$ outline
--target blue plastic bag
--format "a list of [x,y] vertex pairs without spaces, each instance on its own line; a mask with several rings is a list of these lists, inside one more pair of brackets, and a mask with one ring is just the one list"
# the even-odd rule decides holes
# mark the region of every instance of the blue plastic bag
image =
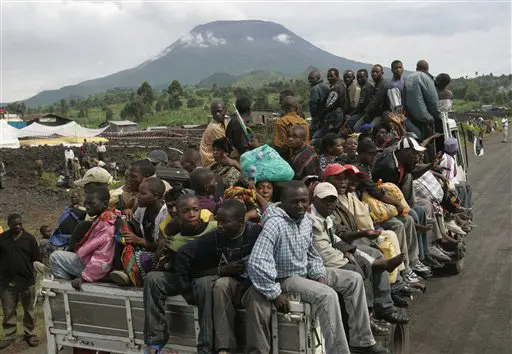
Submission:
[[289,181],[293,179],[294,175],[294,171],[290,165],[281,157],[277,151],[267,145],[264,145],[253,150],[247,152],[241,155],[240,162],[242,173],[246,179],[251,179],[255,182],[263,181],[276,182]]

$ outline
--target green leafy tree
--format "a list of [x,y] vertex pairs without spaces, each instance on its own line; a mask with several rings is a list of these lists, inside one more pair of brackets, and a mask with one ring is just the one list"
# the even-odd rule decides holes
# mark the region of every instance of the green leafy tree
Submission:
[[169,108],[169,109],[173,110],[177,110],[181,108],[183,104],[179,96],[174,95],[170,95],[168,100]]
[[204,104],[204,100],[198,99],[194,97],[191,97],[187,102],[187,107],[189,108],[193,108],[198,107]]
[[60,113],[62,116],[66,116],[68,112],[69,108],[67,103],[66,100],[62,99],[60,102],[60,106],[59,109]]
[[474,102],[479,100],[480,88],[476,82],[474,81],[470,81],[468,84],[467,89],[466,87],[465,99],[469,101],[474,101]]
[[106,111],[105,109],[105,117],[106,121],[114,120],[113,119],[113,111],[110,107],[107,107]]
[[168,88],[167,92],[170,96],[175,95],[179,96],[179,97],[183,96],[184,90],[183,92],[183,88],[181,84],[178,80],[173,80],[169,87]]
[[169,108],[169,109],[173,110],[177,110],[181,108],[183,104],[182,100],[181,102],[181,98],[183,95],[183,89],[180,82],[177,80],[173,80],[167,91],[169,96],[168,100]]
[[123,108],[120,114],[121,118],[125,119],[126,118],[132,118],[136,121],[141,121],[144,115],[145,107],[140,97],[136,97],[135,99],[127,103]]
[[146,81],[141,84],[137,91],[137,95],[141,97],[143,103],[147,105],[152,105],[154,101],[154,97],[153,90],[150,84]]

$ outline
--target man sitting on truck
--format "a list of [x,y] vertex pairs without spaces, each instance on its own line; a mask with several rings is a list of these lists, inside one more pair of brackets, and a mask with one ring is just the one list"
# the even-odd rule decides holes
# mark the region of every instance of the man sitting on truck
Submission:
[[[286,293],[298,293],[303,301],[310,303],[316,311],[325,341],[326,354],[373,353],[388,353],[388,351],[377,346],[370,328],[370,321],[362,277],[358,273],[346,270],[324,267],[322,259],[314,248],[311,221],[305,214],[310,205],[308,188],[300,181],[290,181],[283,187],[282,202],[271,205],[267,210],[263,219],[263,229],[255,245],[248,262],[248,274],[255,288],[282,313],[290,313],[290,303]],[[345,301],[350,331],[350,348],[346,337],[342,319],[339,296]],[[262,327],[254,329],[253,335],[260,335],[261,340],[271,340],[260,333],[266,329]]]
[[69,280],[72,280],[71,284],[75,289],[80,290],[82,282],[95,282],[100,280],[108,274],[112,266],[114,255],[114,241],[115,225],[117,218],[121,213],[117,210],[108,208],[110,196],[109,191],[107,186],[97,186],[87,189],[85,196],[85,205],[88,215],[95,218],[86,234],[75,247],[75,253],[66,251],[56,251],[51,254],[50,259],[51,271],[56,277]]
[[[261,231],[261,225],[245,222],[246,209],[244,204],[237,200],[226,200],[220,208],[217,215],[218,229],[180,248],[176,256],[175,273],[179,280],[181,290],[186,292],[193,290],[194,296],[193,302],[199,307],[199,314],[213,314],[213,324],[209,315],[208,320],[200,324],[209,327],[201,329],[206,335],[207,344],[200,340],[197,347],[199,353],[211,353],[215,342],[215,352],[235,353],[237,348],[235,333],[235,322],[236,307],[240,307],[243,299],[244,305],[251,301],[250,296],[244,296],[251,283],[246,273],[246,262]],[[248,343],[251,342],[253,323],[247,322]],[[214,287],[208,286],[201,286],[201,283],[210,285],[212,280],[216,281]],[[213,289],[213,307],[211,302],[212,296]],[[213,337],[215,327],[215,341]]]
[[[391,272],[403,262],[404,253],[385,261],[381,252],[371,247],[363,247],[359,245],[351,245],[340,237],[334,234],[334,226],[332,214],[334,213],[338,199],[338,193],[336,187],[329,183],[319,183],[314,190],[314,200],[308,215],[311,219],[313,224],[314,245],[323,260],[325,266],[356,271],[362,275],[372,285],[367,289],[367,299],[373,302],[368,304],[374,311],[374,317],[390,323],[407,323],[408,319],[406,315],[398,311],[394,307],[390,291],[390,283],[386,271]],[[382,233],[377,230],[367,230],[358,233],[362,236],[376,238]],[[358,231],[348,231],[345,236],[355,237]],[[372,328],[380,329],[376,323],[372,320]]]
[[[178,280],[173,272],[177,251],[189,242],[199,238],[215,230],[217,226],[216,221],[206,222],[202,221],[200,217],[201,209],[197,195],[186,194],[179,197],[176,203],[177,215],[180,226],[180,232],[171,238],[166,238],[159,247],[164,245],[164,252],[157,248],[157,263],[155,267],[158,271],[149,272],[144,281],[144,288],[143,292],[145,320],[144,331],[144,340],[148,348],[147,352],[153,354],[159,353],[166,344],[169,338],[169,332],[168,323],[165,311],[165,301],[168,296],[175,296],[182,293]],[[206,314],[200,314],[200,324],[207,320]],[[199,343],[204,338],[200,332]],[[213,287],[213,280],[209,286]],[[208,326],[201,325],[202,329]]]

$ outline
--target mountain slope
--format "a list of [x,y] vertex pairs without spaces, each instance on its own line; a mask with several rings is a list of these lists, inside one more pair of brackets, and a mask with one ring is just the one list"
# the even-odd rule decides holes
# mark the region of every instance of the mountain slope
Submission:
[[325,68],[333,66],[342,69],[370,68],[370,65],[335,56],[317,47],[280,25],[272,22],[255,20],[246,21],[218,21],[198,26],[166,48],[158,55],[136,67],[101,78],[90,80],[56,90],[42,92],[26,101],[27,106],[32,107],[52,103],[61,99],[92,94],[116,87],[138,87],[144,80],[158,86],[168,84],[175,79],[185,84],[195,84],[207,77],[216,73],[228,73],[233,76],[260,70],[280,72],[285,75],[297,75],[310,66]]

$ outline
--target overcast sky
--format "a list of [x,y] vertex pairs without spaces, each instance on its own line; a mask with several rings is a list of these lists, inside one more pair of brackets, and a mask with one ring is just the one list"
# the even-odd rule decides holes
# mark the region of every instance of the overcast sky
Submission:
[[511,3],[486,1],[478,3],[431,2],[427,3],[382,2],[346,3],[248,3],[243,1],[227,3],[177,3],[64,1],[56,2],[35,1],[31,3],[2,0],[2,58],[0,103],[25,99],[45,89],[53,89],[106,75],[137,65],[156,54],[197,25],[217,20],[261,19],[275,21],[321,48],[337,55],[359,61],[389,65],[392,60],[401,59],[408,70],[413,70],[418,59],[428,59],[432,73],[447,72],[453,77],[474,76],[475,72],[499,74],[511,72]]

